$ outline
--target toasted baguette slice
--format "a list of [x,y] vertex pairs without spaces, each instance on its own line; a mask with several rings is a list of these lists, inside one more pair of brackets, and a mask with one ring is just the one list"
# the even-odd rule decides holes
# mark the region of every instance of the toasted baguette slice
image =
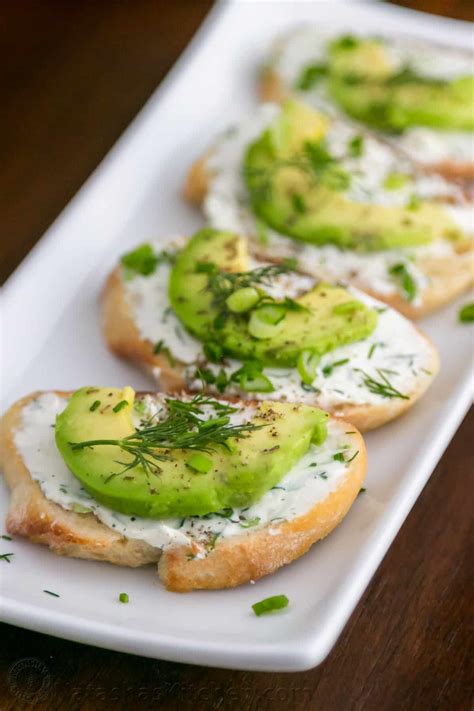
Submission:
[[[437,310],[450,302],[470,288],[474,280],[474,260],[472,243],[467,241],[456,247],[457,251],[441,257],[433,256],[423,259],[423,263],[417,262],[417,266],[428,280],[428,284],[423,290],[420,300],[415,303],[407,301],[399,292],[382,293],[369,288],[366,282],[356,277],[351,278],[351,284],[398,310],[410,319],[419,319]],[[212,171],[208,163],[213,152],[209,151],[194,162],[188,172],[183,189],[183,195],[186,200],[194,205],[201,206],[207,196],[212,178]],[[279,257],[294,257],[298,259],[299,253],[303,248],[312,249],[310,245],[288,238],[283,245],[272,245],[267,251],[253,239],[255,255],[275,261]],[[301,269],[308,270],[308,263],[303,255],[300,262]],[[320,273],[316,276],[326,276]]]
[[[189,545],[178,544],[162,550],[139,540],[127,539],[104,524],[92,513],[77,513],[67,510],[47,499],[39,485],[32,477],[15,442],[15,432],[21,425],[25,406],[42,394],[36,392],[16,402],[2,418],[0,429],[0,466],[11,492],[11,497],[6,526],[10,534],[23,536],[33,542],[48,545],[56,554],[79,558],[104,561],[118,565],[136,567],[157,562],[159,577],[168,590],[182,592],[198,589],[217,589],[236,586],[267,575],[304,554],[312,545],[332,531],[345,516],[360,490],[366,471],[366,450],[362,437],[352,426],[330,420],[328,424],[351,432],[344,435],[357,455],[349,465],[338,486],[319,501],[303,515],[287,520],[276,522],[254,530],[248,529],[241,534],[217,541],[214,548],[204,557],[193,556],[196,551],[191,540]],[[73,393],[56,392],[61,397],[66,398]]]
[[[142,336],[135,321],[132,307],[127,296],[125,283],[121,276],[121,271],[119,267],[112,272],[107,281],[102,296],[102,324],[104,336],[111,351],[120,357],[133,362],[153,377],[159,384],[160,389],[167,392],[179,392],[188,388],[185,378],[186,364],[178,360],[175,355],[172,363],[164,353],[154,353],[154,343]],[[412,325],[410,326],[421,335],[423,344],[428,352],[428,361],[425,368],[431,374],[419,378],[411,392],[406,393],[410,399],[382,399],[376,404],[346,404],[322,408],[328,410],[333,416],[353,423],[356,428],[363,432],[377,428],[406,412],[424,393],[439,370],[439,358],[436,350],[427,337]],[[313,401],[307,404],[321,407],[316,392]],[[163,337],[166,342],[166,329],[164,328]]]

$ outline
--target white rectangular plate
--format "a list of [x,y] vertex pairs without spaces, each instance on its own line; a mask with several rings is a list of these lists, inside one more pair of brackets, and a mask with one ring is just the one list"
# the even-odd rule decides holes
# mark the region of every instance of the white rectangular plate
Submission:
[[[0,562],[2,619],[10,623],[70,639],[137,654],[185,662],[255,670],[300,670],[319,664],[329,652],[467,409],[470,400],[469,365],[471,346],[468,328],[457,323],[458,302],[422,324],[441,351],[442,372],[425,398],[402,419],[367,437],[369,456],[367,490],[338,529],[303,558],[270,577],[235,590],[181,595],[164,591],[151,568],[134,570],[55,556],[45,548],[19,540],[1,541],[0,552],[15,552],[10,565]],[[201,224],[198,214],[182,203],[179,192],[187,168],[218,130],[255,105],[255,72],[273,36],[298,21],[331,22],[345,30],[352,28],[410,32],[468,47],[469,26],[387,6],[346,4],[342,12],[337,3],[250,3],[223,3],[214,10],[183,57],[128,130],[6,285],[3,297],[3,409],[20,396],[36,389],[70,389],[86,384],[132,385],[145,390],[150,384],[132,368],[110,356],[102,342],[98,320],[98,298],[104,278],[122,252],[143,240],[191,232]],[[290,607],[279,615],[255,618],[250,604],[270,595],[284,593],[290,598]],[[0,491],[0,521],[4,520],[9,495],[2,483]],[[129,605],[117,603],[120,591],[129,593]],[[59,593],[59,599],[43,593],[44,588]]]

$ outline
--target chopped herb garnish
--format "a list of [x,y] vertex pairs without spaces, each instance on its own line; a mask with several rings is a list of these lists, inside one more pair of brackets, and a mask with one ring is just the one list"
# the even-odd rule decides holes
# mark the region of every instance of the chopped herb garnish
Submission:
[[263,372],[263,364],[258,361],[245,361],[242,367],[232,373],[231,380],[238,382],[240,389],[249,392],[274,392],[274,387],[271,381]]
[[349,35],[344,35],[332,41],[330,46],[332,50],[351,50],[356,48],[360,43],[359,39],[353,35],[347,34]]
[[346,463],[350,463],[351,462],[358,456],[359,452],[359,450],[358,449],[350,459],[346,460]]
[[474,322],[474,303],[470,303],[461,308],[459,315],[459,320],[464,323],[469,323]]
[[334,368],[343,365],[347,364],[349,362],[349,358],[345,358],[335,362],[326,366],[322,369],[322,372],[325,377],[327,377],[332,374]]
[[100,408],[101,401],[99,400],[95,400],[89,408],[91,412],[95,411],[99,406]]
[[[200,393],[188,401],[166,398],[167,410],[166,417],[160,421],[152,418],[145,422],[143,427],[121,439],[103,439],[69,443],[73,450],[77,450],[100,445],[117,446],[131,457],[130,461],[124,462],[122,471],[111,474],[108,480],[137,466],[142,466],[146,474],[159,475],[161,469],[158,462],[170,460],[170,454],[162,450],[186,449],[208,453],[212,452],[219,445],[230,451],[229,438],[240,438],[266,425],[256,425],[251,422],[240,425],[231,425],[229,416],[237,409],[229,405],[224,404]],[[204,418],[204,408],[213,410],[213,416]]]
[[414,194],[412,195],[411,195],[407,204],[407,209],[412,211],[416,211],[417,210],[421,207],[422,201],[420,197],[415,194]]
[[300,214],[304,214],[307,210],[306,203],[303,196],[299,193],[292,193],[291,198],[292,204],[295,211]]
[[377,372],[380,378],[379,382],[372,376],[362,370],[358,369],[364,375],[363,383],[369,390],[371,392],[385,398],[399,398],[407,400],[411,398],[408,396],[402,393],[393,386],[385,375],[382,370],[377,369]]
[[260,616],[276,610],[282,609],[287,607],[289,603],[289,598],[285,595],[276,595],[262,600],[252,605],[252,609],[257,616]]
[[122,265],[130,272],[147,276],[154,272],[157,264],[157,257],[153,249],[150,244],[144,244],[134,250],[122,256],[121,261]]
[[129,596],[127,593],[123,592],[119,594],[119,598],[118,598],[121,603],[128,603],[129,601]]
[[140,246],[134,250],[122,256],[121,261],[122,265],[125,269],[125,278],[131,278],[138,274],[144,276],[148,276],[154,273],[158,265],[165,261],[172,263],[174,259],[174,254],[164,251],[157,254],[149,243]]
[[[212,468],[213,464],[212,460],[200,453],[194,453],[190,458],[187,462],[186,461],[187,466],[200,473],[206,473]],[[229,418],[225,418],[227,422]]]
[[378,344],[377,343],[373,343],[370,348],[368,354],[368,359],[371,359],[374,352]]
[[260,517],[254,517],[256,518],[249,519],[245,519],[240,521],[240,526],[244,528],[248,528],[256,526],[260,521]]
[[9,563],[11,562],[10,558],[15,554],[13,553],[3,553],[5,554],[0,554],[0,560],[4,560]]
[[351,157],[359,157],[363,154],[364,148],[364,137],[361,135],[355,135],[348,143],[348,152]]
[[296,83],[296,89],[303,91],[307,91],[314,87],[318,83],[328,74],[328,66],[325,64],[314,64],[308,66],[303,69]]
[[203,351],[205,356],[208,361],[213,362],[218,362],[222,360],[223,356],[223,348],[218,342],[214,341],[209,341],[203,344]]
[[52,591],[47,590],[43,590],[43,592],[51,596],[59,598],[60,596],[60,595]]
[[362,489],[361,487],[358,493],[358,497],[359,496],[364,493],[366,492],[366,488],[362,487]]
[[402,263],[394,264],[389,270],[389,274],[396,276],[399,281],[403,291],[403,293],[407,301],[410,302],[415,298],[417,291],[416,283],[409,270],[406,264]]
[[5,534],[1,535],[1,537],[3,540],[11,541],[13,539],[8,535]]
[[336,461],[344,462],[345,460],[344,454],[343,452],[339,452],[333,455],[333,459]]
[[114,413],[118,413],[119,412],[126,407],[130,403],[126,400],[123,400],[118,403],[112,408]]

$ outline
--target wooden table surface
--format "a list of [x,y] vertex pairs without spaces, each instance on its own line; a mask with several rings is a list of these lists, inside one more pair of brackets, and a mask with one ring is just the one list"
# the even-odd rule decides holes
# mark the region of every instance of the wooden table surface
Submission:
[[[330,656],[320,667],[304,673],[274,674],[219,670],[140,658],[81,645],[5,625],[1,625],[0,674],[0,710],[29,708],[46,709],[172,708],[189,709],[316,709],[320,711],[372,710],[427,711],[434,709],[465,711],[472,709],[472,670],[473,646],[467,629],[474,593],[468,575],[468,555],[473,549],[470,528],[474,463],[472,458],[474,413],[465,420],[412,511]],[[1,252],[0,279],[4,280],[19,263],[117,139],[185,47],[210,7],[210,0],[112,0],[72,2],[65,0],[3,0],[0,29],[4,71],[1,87],[0,136],[2,161],[0,168]],[[428,0],[406,4],[416,8],[470,20],[468,0]],[[35,658],[38,673],[17,674],[24,658]]]

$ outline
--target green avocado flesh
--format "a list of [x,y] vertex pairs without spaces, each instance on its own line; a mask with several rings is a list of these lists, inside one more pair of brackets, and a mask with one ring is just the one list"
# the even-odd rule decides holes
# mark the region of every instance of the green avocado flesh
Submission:
[[[474,130],[474,76],[459,76],[452,80],[447,80],[427,77],[417,74],[408,64],[401,69],[394,67],[390,57],[390,50],[382,42],[375,39],[359,39],[349,35],[337,39],[329,45],[325,75],[330,95],[349,115],[382,130],[400,131],[413,126],[426,126],[440,129],[461,130]],[[309,67],[305,69],[306,76],[311,76]]]
[[343,287],[320,283],[297,298],[286,309],[284,301],[273,300],[270,305],[280,319],[274,334],[267,337],[255,337],[249,330],[262,312],[266,313],[267,309],[258,303],[244,313],[234,313],[226,308],[225,302],[219,302],[210,286],[210,274],[201,270],[205,264],[215,265],[220,283],[225,282],[226,272],[245,272],[246,277],[253,272],[246,272],[248,262],[244,240],[235,235],[206,229],[193,236],[178,256],[172,270],[169,285],[169,295],[172,308],[190,332],[203,342],[216,342],[223,349],[223,353],[242,360],[257,359],[265,365],[284,366],[295,366],[300,352],[306,349],[320,355],[348,343],[365,338],[375,329],[378,314],[357,300]]
[[[308,120],[308,114],[320,115],[294,102],[287,102],[273,125],[248,147],[244,158],[243,172],[254,214],[267,225],[284,235],[317,245],[332,243],[340,247],[368,251],[423,245],[438,237],[454,239],[462,236],[462,232],[442,205],[427,201],[417,201],[416,206],[389,206],[366,202],[351,201],[345,191],[349,186],[351,177],[339,162],[328,153],[323,139],[326,129],[315,131],[313,140],[308,140],[308,133],[302,132],[302,123]],[[304,137],[299,144],[292,138],[290,153],[282,141],[274,138],[281,133],[275,128],[283,123],[287,137],[293,133]]]
[[[159,463],[161,471],[157,474],[147,474],[140,464],[124,471],[124,466],[131,461],[132,455],[115,445],[96,444],[80,449],[74,449],[73,443],[121,439],[136,432],[132,418],[135,395],[133,390],[128,387],[122,390],[114,388],[83,388],[74,393],[64,411],[56,419],[56,444],[69,469],[79,479],[86,490],[99,502],[123,514],[154,518],[179,517],[217,512],[225,508],[247,506],[259,499],[264,493],[277,484],[308,450],[313,439],[321,444],[320,434],[327,420],[327,414],[315,408],[299,404],[265,402],[260,404],[251,421],[260,428],[246,433],[242,439],[232,438],[228,440],[230,452],[221,445],[215,445],[202,456],[194,450],[172,449],[154,451],[170,457]],[[206,470],[203,474],[188,464],[202,459],[207,462]],[[93,407],[98,400],[101,405]]]

